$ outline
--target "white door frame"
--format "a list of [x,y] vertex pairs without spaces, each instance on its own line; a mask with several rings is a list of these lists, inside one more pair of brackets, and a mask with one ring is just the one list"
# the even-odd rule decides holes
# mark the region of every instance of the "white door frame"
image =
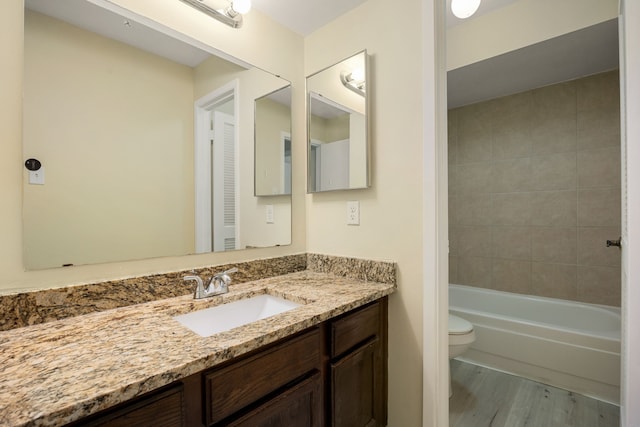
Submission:
[[635,0],[622,0],[620,19],[620,56],[622,143],[622,165],[623,175],[622,179],[623,197],[622,222],[623,226],[622,243],[624,247],[622,264],[622,332],[621,401],[621,426],[640,426],[640,408],[637,404],[640,400],[640,330],[637,326],[640,321],[640,265],[636,261],[640,255],[636,242],[640,242],[640,140],[640,123],[636,119],[640,114],[640,69],[640,4]]
[[[195,217],[195,253],[206,253],[212,251],[212,190],[211,179],[212,175],[210,133],[210,111],[220,104],[232,97],[237,100],[239,96],[238,92],[239,80],[235,79],[195,101],[194,110],[195,125],[194,140]],[[239,147],[239,102],[235,101],[234,105],[235,131],[235,146]],[[236,193],[239,187],[238,174],[238,167],[236,167]],[[237,208],[236,216],[240,215]],[[235,232],[240,233],[237,227]]]
[[446,50],[446,1],[422,0],[423,116],[423,226],[423,297],[422,304],[423,318],[422,425],[426,427],[449,427],[448,394],[448,233],[447,113]]

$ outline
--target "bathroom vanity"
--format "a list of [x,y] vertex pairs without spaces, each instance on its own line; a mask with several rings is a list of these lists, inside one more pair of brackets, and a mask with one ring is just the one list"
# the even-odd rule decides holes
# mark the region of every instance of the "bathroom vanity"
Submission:
[[[382,426],[386,424],[387,369],[387,296],[395,290],[395,284],[357,280],[318,272],[304,271],[235,285],[229,293],[204,300],[194,300],[192,296],[177,297],[0,332],[0,398],[2,419],[9,425],[101,425],[206,426],[237,425]],[[176,321],[174,316],[261,294],[279,296],[302,304],[295,309],[208,337],[200,337]]]
[[294,426],[386,426],[386,321],[387,297],[256,350],[211,369],[200,372],[71,425],[104,425],[108,426],[131,425],[176,426],[242,426],[265,425]]

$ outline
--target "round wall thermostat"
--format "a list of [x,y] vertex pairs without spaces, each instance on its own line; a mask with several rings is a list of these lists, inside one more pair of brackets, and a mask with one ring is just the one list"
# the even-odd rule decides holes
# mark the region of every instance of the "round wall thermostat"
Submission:
[[41,163],[38,159],[31,158],[27,160],[26,159],[25,166],[29,171],[36,171],[40,169],[41,167]]

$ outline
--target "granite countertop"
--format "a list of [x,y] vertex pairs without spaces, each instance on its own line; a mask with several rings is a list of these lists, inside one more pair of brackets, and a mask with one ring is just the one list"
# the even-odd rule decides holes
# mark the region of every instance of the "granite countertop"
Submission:
[[[390,294],[395,290],[395,285],[364,281],[309,271],[294,273],[230,286],[230,293],[203,300],[195,300],[189,295],[113,309],[0,332],[0,426],[57,426],[76,420],[213,366]],[[262,293],[280,296],[305,304],[290,311],[206,338],[200,337],[174,320],[173,316]]]

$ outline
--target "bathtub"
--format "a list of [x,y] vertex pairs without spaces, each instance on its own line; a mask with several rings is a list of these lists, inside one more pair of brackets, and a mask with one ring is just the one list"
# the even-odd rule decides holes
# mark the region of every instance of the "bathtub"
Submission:
[[449,288],[449,312],[472,322],[476,333],[476,340],[469,350],[457,359],[519,376],[602,400],[610,403],[619,404],[620,386],[620,310],[616,308],[549,298],[529,296],[452,284]]

